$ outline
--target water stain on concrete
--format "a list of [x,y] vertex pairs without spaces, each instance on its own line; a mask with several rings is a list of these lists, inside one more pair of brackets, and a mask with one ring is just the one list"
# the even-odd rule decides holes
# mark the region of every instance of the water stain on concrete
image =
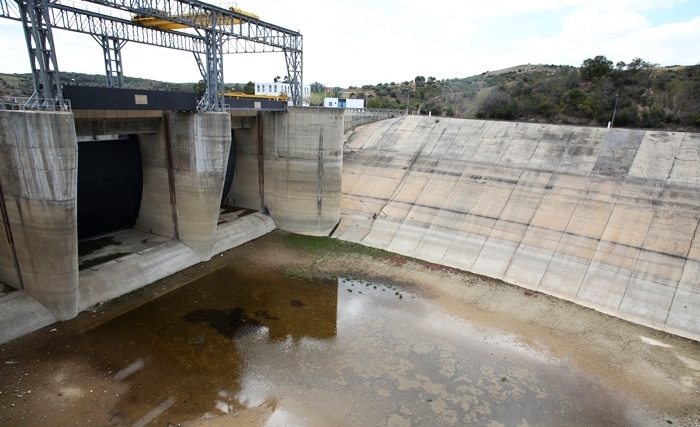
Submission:
[[2,296],[10,293],[16,291],[16,289],[10,286],[0,283],[0,296]]
[[114,238],[116,237],[110,235],[110,236],[101,237],[83,241],[78,243],[78,256],[81,257],[89,255],[99,250],[111,245],[121,245],[122,243]]
[[81,270],[99,265],[109,261],[121,258],[129,254],[130,253],[116,252],[117,253],[112,253],[102,256],[84,260],[79,263],[79,270]]

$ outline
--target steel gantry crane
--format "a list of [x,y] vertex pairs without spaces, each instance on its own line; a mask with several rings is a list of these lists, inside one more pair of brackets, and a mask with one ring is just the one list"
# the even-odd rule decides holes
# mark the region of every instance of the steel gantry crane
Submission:
[[[35,98],[47,103],[62,100],[61,86],[52,32],[52,28],[90,34],[101,44],[104,54],[107,86],[120,87],[123,83],[121,60],[121,49],[127,41],[193,52],[198,61],[206,86],[206,92],[199,105],[200,110],[224,110],[223,55],[233,53],[284,52],[290,86],[290,97],[295,105],[302,105],[303,71],[303,38],[301,34],[260,20],[258,16],[234,7],[224,8],[196,0],[84,0],[78,3],[71,3],[66,0],[0,0],[0,17],[22,21],[34,78]],[[130,19],[108,13],[87,9],[85,3],[92,3],[113,10],[131,13]],[[198,55],[204,55],[204,63]]]

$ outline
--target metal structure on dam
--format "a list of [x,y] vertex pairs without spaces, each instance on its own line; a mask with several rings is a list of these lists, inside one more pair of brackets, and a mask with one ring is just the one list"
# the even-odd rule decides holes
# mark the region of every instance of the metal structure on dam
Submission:
[[[295,106],[302,105],[303,71],[303,38],[301,34],[260,20],[254,15],[235,8],[226,9],[196,0],[84,0],[81,4],[44,0],[0,0],[0,17],[22,22],[26,38],[37,98],[45,102],[62,99],[60,78],[58,72],[58,56],[52,34],[52,27],[92,35],[103,48],[107,87],[122,87],[123,79],[120,50],[127,41],[193,52],[206,86],[206,92],[199,109],[206,111],[222,111],[224,107],[224,84],[223,55],[231,53],[284,52],[292,99]],[[85,7],[88,2],[108,9],[95,11]],[[146,18],[157,19],[152,25]],[[160,21],[171,24],[165,27]]]

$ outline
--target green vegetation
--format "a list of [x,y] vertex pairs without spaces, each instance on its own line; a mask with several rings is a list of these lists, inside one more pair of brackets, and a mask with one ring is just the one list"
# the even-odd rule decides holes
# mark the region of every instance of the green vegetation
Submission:
[[615,64],[603,55],[583,60],[581,67],[549,65],[524,65],[498,71],[486,72],[473,77],[438,80],[432,77],[417,76],[411,81],[384,83],[350,88],[346,91],[354,97],[367,99],[367,107],[403,109],[407,108],[418,113],[459,117],[586,125],[606,125],[611,120],[617,102],[614,127],[682,129],[696,131],[700,128],[700,65],[660,67],[635,57],[629,64],[621,60]]
[[201,334],[193,338],[189,338],[188,340],[188,344],[191,345],[199,345],[204,344],[205,340],[205,336]]
[[343,241],[329,237],[322,237],[293,234],[288,234],[283,237],[284,244],[290,249],[302,251],[317,255],[324,255],[331,254],[335,256],[339,256],[352,254],[363,255],[374,257],[391,257],[390,253],[383,250],[372,248],[349,242]]
[[[369,108],[408,109],[419,114],[467,118],[478,118],[532,122],[605,126],[615,116],[613,127],[659,128],[696,131],[700,130],[700,65],[660,67],[637,57],[627,63],[622,61],[614,62],[603,55],[583,60],[580,67],[549,65],[523,65],[497,71],[488,71],[472,77],[438,80],[434,77],[416,76],[410,80],[350,87],[345,90],[338,87],[329,88],[320,82],[311,83],[311,95],[306,100],[313,106],[321,106],[325,96],[364,99]],[[33,91],[33,82],[30,74],[0,74],[0,96],[30,96]],[[125,77],[126,88],[202,92],[204,83],[168,83],[151,80]],[[97,86],[104,86],[104,76],[61,72],[63,83]],[[228,89],[254,94],[253,82],[226,85]]]
[[[196,83],[179,83],[163,82],[154,80],[128,77],[124,76],[124,82],[125,88],[133,89],[156,90],[179,91],[194,92],[198,94],[204,94],[205,88],[204,80],[200,80]],[[33,91],[33,79],[31,74],[4,74],[0,73],[0,96],[14,96],[27,97],[32,95]],[[60,76],[62,84],[72,84],[84,86],[105,86],[105,75],[86,74],[69,72],[61,72]],[[254,82],[243,83],[226,84],[226,90],[241,91],[246,93],[255,94]]]

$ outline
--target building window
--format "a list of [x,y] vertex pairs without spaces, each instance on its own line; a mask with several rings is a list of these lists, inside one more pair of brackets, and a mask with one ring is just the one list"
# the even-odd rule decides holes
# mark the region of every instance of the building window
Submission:
[[274,88],[274,92],[277,92],[277,86],[275,83]]
[[271,92],[272,92],[272,85],[269,85],[269,87],[268,91]]

